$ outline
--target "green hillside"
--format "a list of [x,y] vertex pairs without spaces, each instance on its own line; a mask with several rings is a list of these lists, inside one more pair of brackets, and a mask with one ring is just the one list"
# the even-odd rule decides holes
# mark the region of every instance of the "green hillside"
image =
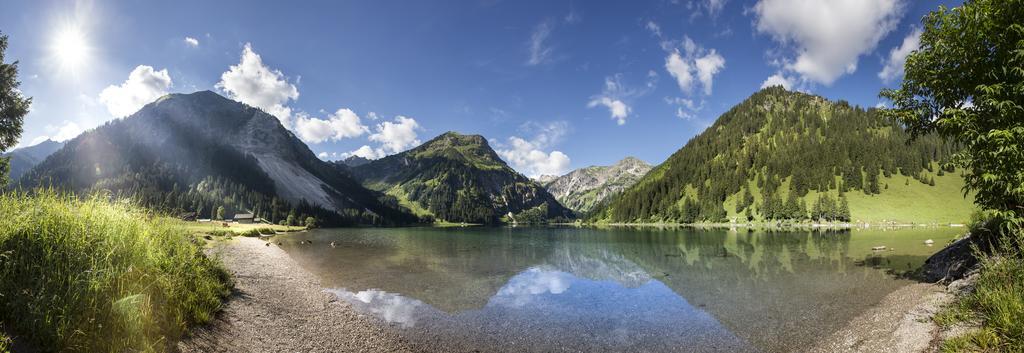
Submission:
[[339,167],[347,170],[369,188],[383,192],[398,199],[401,205],[411,210],[422,218],[431,218],[440,222],[459,222],[492,224],[503,222],[533,223],[557,220],[565,221],[574,217],[573,212],[563,206],[546,190],[535,182],[513,170],[499,157],[481,135],[463,135],[453,132],[447,132],[413,149],[354,167]]
[[694,138],[636,184],[594,213],[592,220],[603,222],[673,222],[682,223],[738,221],[798,220],[819,219],[834,221],[916,223],[964,223],[973,209],[973,198],[962,195],[963,177],[947,163],[956,149],[936,136],[923,136],[909,143],[909,134],[899,125],[882,117],[876,110],[852,106],[843,101],[833,102],[818,96],[788,91],[780,87],[769,87],[756,93],[724,114],[709,128]]

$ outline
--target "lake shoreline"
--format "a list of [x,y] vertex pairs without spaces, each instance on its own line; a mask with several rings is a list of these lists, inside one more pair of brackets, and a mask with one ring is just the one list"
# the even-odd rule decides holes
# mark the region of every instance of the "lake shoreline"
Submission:
[[951,302],[953,297],[943,285],[927,283],[915,283],[900,288],[886,296],[881,302],[851,320],[841,329],[819,342],[809,351],[817,353],[836,352],[903,352],[912,353],[937,351],[937,344],[939,340],[940,330],[932,318],[941,308]]
[[347,303],[324,291],[316,277],[301,267],[276,245],[256,238],[236,237],[222,241],[216,240],[210,250],[212,256],[219,257],[231,274],[235,285],[233,293],[218,314],[209,324],[195,329],[177,345],[180,352],[248,352],[349,351],[408,352],[417,351],[389,327],[358,313]]
[[[178,345],[180,352],[317,351],[434,351],[439,349],[414,343],[403,337],[396,328],[371,316],[362,315],[349,304],[324,291],[323,282],[282,249],[275,239],[269,247],[265,239],[236,237],[232,239],[214,238],[210,254],[220,258],[235,280],[235,292],[211,324],[198,328]],[[950,297],[943,286],[924,283],[914,283],[896,289],[858,315],[839,325],[840,329],[808,345],[806,352],[925,352],[934,351],[938,331],[930,317]]]

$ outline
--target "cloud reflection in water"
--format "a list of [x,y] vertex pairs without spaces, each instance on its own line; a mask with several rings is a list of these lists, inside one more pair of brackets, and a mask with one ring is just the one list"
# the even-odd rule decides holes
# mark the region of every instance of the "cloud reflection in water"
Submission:
[[396,294],[374,289],[362,291],[355,293],[354,293],[341,288],[337,289],[327,289],[326,292],[334,294],[340,299],[344,300],[354,306],[359,312],[367,312],[390,323],[396,323],[405,328],[414,327],[416,320],[416,311],[420,308],[427,308],[426,304],[418,300],[409,298]]

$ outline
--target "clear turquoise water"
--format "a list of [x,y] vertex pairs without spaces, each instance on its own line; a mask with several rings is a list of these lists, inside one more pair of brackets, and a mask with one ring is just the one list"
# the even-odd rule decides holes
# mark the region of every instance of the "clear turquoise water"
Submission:
[[[920,266],[927,257],[963,230],[955,228],[924,228],[897,230],[858,230],[838,232],[777,232],[679,229],[507,228],[403,228],[399,229],[328,229],[277,237],[284,249],[305,268],[318,275],[328,290],[366,314],[395,327],[412,342],[439,350],[520,351],[688,351],[725,352],[750,351],[798,351],[831,334],[898,287],[912,282],[899,276]],[[870,250],[879,244],[894,249],[880,252]],[[934,239],[936,246],[925,246],[924,239]]]

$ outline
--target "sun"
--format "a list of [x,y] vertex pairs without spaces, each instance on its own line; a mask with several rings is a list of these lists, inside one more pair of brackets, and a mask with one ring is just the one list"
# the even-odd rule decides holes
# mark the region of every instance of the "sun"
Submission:
[[84,66],[88,58],[89,48],[85,37],[81,30],[74,26],[68,26],[57,32],[53,40],[51,48],[53,54],[62,69],[70,71],[76,71]]

